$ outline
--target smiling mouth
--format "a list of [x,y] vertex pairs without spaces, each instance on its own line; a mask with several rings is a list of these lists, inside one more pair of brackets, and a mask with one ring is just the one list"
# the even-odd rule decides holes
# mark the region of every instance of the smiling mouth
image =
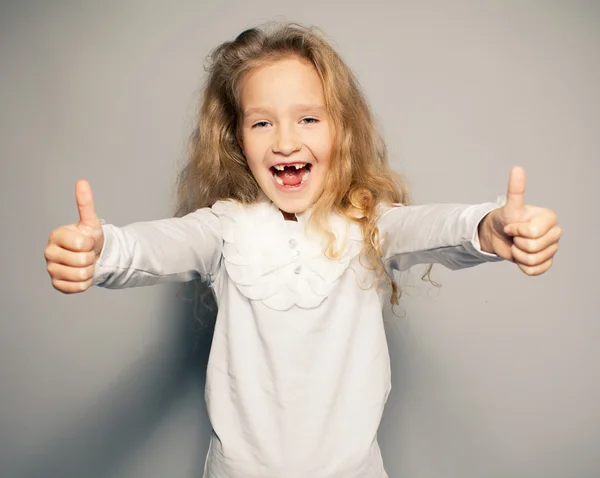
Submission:
[[279,185],[290,188],[297,187],[303,184],[309,176],[312,167],[312,163],[297,162],[299,163],[277,164],[271,167],[270,170],[275,180]]

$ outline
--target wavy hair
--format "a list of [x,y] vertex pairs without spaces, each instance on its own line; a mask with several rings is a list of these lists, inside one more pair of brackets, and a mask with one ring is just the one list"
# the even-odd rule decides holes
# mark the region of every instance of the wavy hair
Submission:
[[335,249],[335,237],[328,223],[328,216],[333,211],[360,225],[364,243],[361,255],[370,263],[364,267],[376,271],[379,285],[388,285],[391,290],[391,303],[397,304],[400,293],[392,278],[385,273],[377,222],[379,204],[410,203],[408,192],[404,180],[390,168],[385,144],[375,125],[373,115],[355,76],[337,53],[316,29],[292,23],[280,25],[266,25],[244,31],[235,40],[222,43],[210,54],[206,68],[208,74],[200,104],[198,121],[191,135],[187,163],[179,175],[177,187],[177,216],[181,216],[200,208],[212,206],[218,200],[231,199],[247,205],[261,200],[262,192],[250,170],[238,141],[241,116],[240,103],[240,88],[245,75],[256,68],[285,58],[297,58],[312,64],[322,81],[327,113],[333,136],[329,170],[324,182],[323,191],[313,206],[309,223],[327,237],[326,257],[335,258],[342,252]]

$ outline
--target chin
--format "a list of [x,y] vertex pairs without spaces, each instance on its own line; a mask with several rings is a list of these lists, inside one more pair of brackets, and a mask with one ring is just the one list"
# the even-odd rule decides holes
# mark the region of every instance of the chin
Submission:
[[311,206],[313,202],[310,198],[304,199],[299,198],[294,200],[288,199],[276,198],[271,198],[272,202],[282,211],[292,214],[300,214],[305,212]]

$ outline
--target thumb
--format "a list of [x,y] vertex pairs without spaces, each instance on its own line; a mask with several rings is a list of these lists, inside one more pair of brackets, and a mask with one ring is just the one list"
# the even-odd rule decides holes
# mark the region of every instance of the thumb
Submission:
[[504,216],[507,221],[519,221],[524,210],[525,203],[524,194],[525,196],[526,178],[524,169],[520,167],[512,167],[508,187],[506,203],[504,209]]
[[96,213],[94,203],[91,187],[88,181],[81,179],[76,184],[76,200],[80,218],[79,225],[86,229],[96,229],[101,227],[101,223]]

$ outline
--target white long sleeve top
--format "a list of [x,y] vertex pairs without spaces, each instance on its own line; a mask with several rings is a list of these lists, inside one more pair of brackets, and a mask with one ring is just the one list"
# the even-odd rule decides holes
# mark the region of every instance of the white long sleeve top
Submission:
[[[220,201],[210,208],[202,208],[184,217],[136,223],[123,227],[104,224],[105,243],[94,273],[94,284],[105,288],[122,288],[204,278],[212,287],[219,307],[208,365],[205,395],[212,432],[203,478],[386,478],[376,434],[391,387],[390,363],[382,315],[382,295],[373,284],[374,277],[361,260],[362,236],[358,226],[334,215],[330,220],[342,255],[337,261],[325,258],[321,239],[308,233],[305,227],[309,212],[297,215],[297,221],[286,221],[274,204],[265,201],[248,207],[229,201]],[[494,202],[476,205],[443,204],[418,206],[396,206],[383,208],[378,224],[382,245],[384,266],[388,274],[421,263],[439,263],[453,270],[502,259],[481,251],[477,233],[479,223],[488,212],[502,205],[503,197]]]

